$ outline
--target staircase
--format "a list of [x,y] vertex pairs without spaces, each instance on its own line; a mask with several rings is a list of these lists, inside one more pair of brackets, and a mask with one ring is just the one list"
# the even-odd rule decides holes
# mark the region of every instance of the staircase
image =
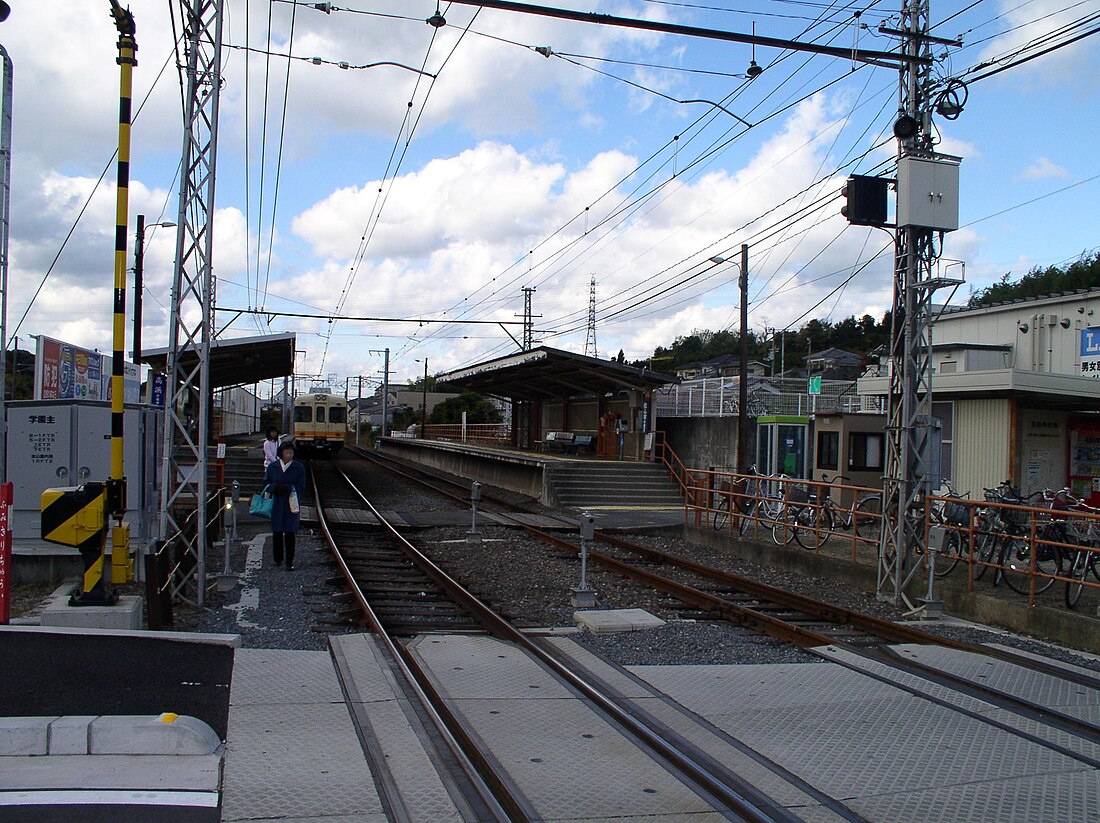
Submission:
[[558,505],[579,508],[616,507],[645,508],[681,508],[684,503],[678,484],[669,477],[668,469],[662,464],[600,461],[596,462],[578,461],[547,466],[547,470],[553,497]]
[[[262,443],[258,440],[256,445],[246,449],[230,446],[227,450],[225,462],[225,481],[227,488],[235,480],[239,481],[241,498],[246,499],[262,489],[264,473]],[[215,489],[216,469],[215,448],[211,448],[208,466],[208,484],[211,489]]]

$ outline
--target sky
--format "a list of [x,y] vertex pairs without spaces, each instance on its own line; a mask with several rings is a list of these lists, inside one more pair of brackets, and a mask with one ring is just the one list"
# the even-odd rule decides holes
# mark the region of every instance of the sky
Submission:
[[[894,174],[898,72],[846,59],[440,3],[446,26],[428,26],[435,0],[342,0],[328,12],[287,0],[225,0],[223,70],[214,227],[217,328],[224,338],[296,331],[299,373],[338,387],[360,375],[378,380],[388,347],[393,381],[442,372],[516,351],[521,313],[524,287],[532,287],[536,342],[584,352],[591,279],[596,279],[597,354],[641,359],[695,329],[723,330],[738,322],[737,264],[742,243],[749,245],[749,322],[755,332],[868,313],[879,317],[891,305],[890,238],[883,230],[849,226],[840,213],[839,191],[848,173]],[[937,89],[953,78],[971,80],[959,119],[934,118],[939,151],[961,157],[960,229],[945,236],[938,271],[967,280],[953,295],[956,302],[1003,276],[1070,261],[1100,246],[1100,164],[1092,145],[1100,107],[1100,37],[1087,38],[986,78],[985,71],[1037,51],[1053,31],[1084,32],[1099,25],[1100,0],[931,0],[933,34],[964,38],[962,47],[935,46]],[[109,352],[111,336],[118,90],[116,37],[107,1],[14,0],[0,37],[14,64],[8,335],[46,335]],[[135,70],[129,253],[137,213],[151,223],[176,221],[182,135],[181,90],[174,49],[178,2],[135,0],[139,65]],[[897,25],[898,2],[560,0],[566,8],[854,48],[890,50],[898,43],[877,28]],[[146,236],[143,348],[166,344],[176,229],[151,227]],[[409,322],[329,321],[334,316],[399,318]],[[744,73],[753,59],[765,71],[751,80]],[[478,324],[431,324],[423,320],[479,320]]]

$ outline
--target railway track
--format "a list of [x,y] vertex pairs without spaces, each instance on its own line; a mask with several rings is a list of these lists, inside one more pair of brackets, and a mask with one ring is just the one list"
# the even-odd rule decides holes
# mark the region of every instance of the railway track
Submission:
[[[1100,743],[1100,725],[984,682],[916,659],[916,655],[903,653],[906,645],[935,647],[984,656],[1100,693],[1100,673],[1090,674],[1002,648],[960,642],[912,627],[853,611],[743,577],[613,535],[597,532],[597,541],[609,550],[588,552],[590,563],[663,593],[704,614],[733,623],[850,667],[887,681],[884,669],[979,699],[1092,745]],[[446,495],[452,500],[469,505],[458,493],[464,485],[427,472],[400,468],[404,476]],[[580,543],[530,526],[522,526],[528,534],[564,552],[580,554]],[[509,511],[524,510],[511,502],[483,494],[482,501]],[[1094,767],[1100,764],[1091,755],[1071,754]],[[927,696],[927,689],[906,686],[915,696]],[[833,649],[840,649],[846,656],[832,654]]]
[[[564,655],[520,632],[431,562],[381,514],[338,467],[311,468],[311,480],[319,524],[349,590],[363,614],[363,620],[378,637],[411,693],[418,699],[460,773],[455,779],[461,784],[475,820],[533,821],[544,817],[519,785],[504,773],[465,719],[453,710],[432,674],[424,670],[395,631],[428,626],[451,632],[451,615],[461,615],[463,631],[478,630],[520,649],[666,769],[728,819],[750,823],[797,821],[801,819],[755,788],[753,784],[639,707],[635,700],[568,661]],[[399,609],[411,587],[402,583],[395,603],[387,586],[375,593],[372,582],[361,580],[361,573],[372,564],[359,552],[365,530],[370,532],[370,552],[381,551],[382,537],[440,593],[433,601],[433,623],[400,617]],[[353,503],[368,509],[380,525],[371,529],[342,529],[331,526],[325,513],[328,508],[345,507]],[[837,811],[838,820],[864,820],[838,802],[785,774],[817,802]],[[384,564],[398,564],[386,550]],[[391,806],[401,805],[400,797],[390,797]]]

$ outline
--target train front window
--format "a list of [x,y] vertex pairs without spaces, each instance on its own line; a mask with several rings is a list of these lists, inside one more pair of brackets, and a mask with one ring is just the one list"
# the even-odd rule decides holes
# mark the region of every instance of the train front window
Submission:
[[312,408],[307,406],[297,406],[295,409],[295,423],[308,423],[312,422]]
[[346,409],[341,407],[333,407],[329,409],[329,423],[346,423]]
[[325,423],[325,408],[322,406],[318,406],[316,409],[316,422],[321,423]]

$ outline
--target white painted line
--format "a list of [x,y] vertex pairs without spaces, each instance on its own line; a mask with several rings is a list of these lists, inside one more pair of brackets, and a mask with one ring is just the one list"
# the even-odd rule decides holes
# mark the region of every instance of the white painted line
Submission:
[[257,585],[246,585],[250,582],[254,583],[259,572],[262,568],[264,549],[269,533],[259,533],[247,544],[248,549],[242,578],[242,582],[246,584],[241,593],[239,602],[226,608],[236,612],[236,621],[239,626],[246,628],[257,628],[259,625],[247,619],[244,614],[258,609],[260,593]]
[[0,791],[0,806],[56,805],[137,805],[216,808],[218,804],[218,792],[141,790],[50,790]]

